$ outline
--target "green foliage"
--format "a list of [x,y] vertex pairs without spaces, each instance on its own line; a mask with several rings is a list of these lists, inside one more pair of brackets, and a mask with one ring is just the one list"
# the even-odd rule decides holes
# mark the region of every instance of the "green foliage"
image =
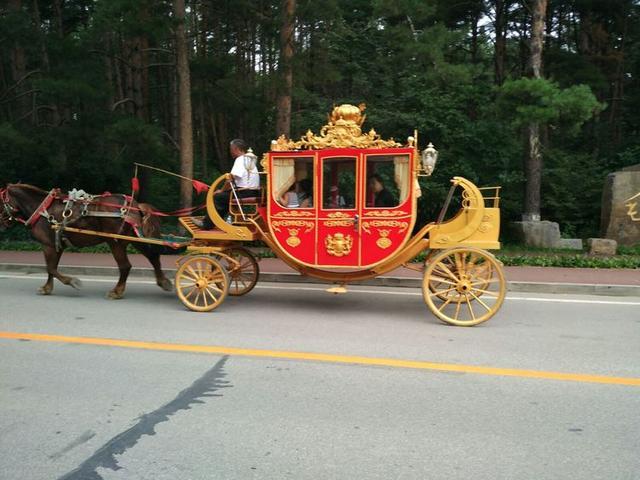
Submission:
[[[431,140],[440,152],[440,161],[432,178],[420,180],[424,193],[419,202],[420,225],[437,217],[453,175],[462,175],[481,185],[502,185],[502,223],[519,218],[522,211],[524,141],[521,126],[533,121],[541,123],[543,136],[543,216],[561,223],[561,231],[586,237],[598,234],[599,205],[604,178],[610,171],[639,162],[640,142],[640,6],[632,0],[613,2],[549,2],[549,32],[544,47],[544,79],[525,79],[531,16],[523,2],[511,2],[506,14],[505,84],[495,86],[495,2],[431,0],[329,0],[325,1],[299,0],[297,5],[292,105],[292,137],[320,129],[334,103],[368,103],[366,129],[373,127],[382,135],[403,141],[417,128],[421,149]],[[175,50],[173,4],[167,0],[66,0],[59,18],[52,2],[23,2],[19,12],[0,9],[0,183],[20,180],[42,186],[118,192],[128,191],[134,162],[147,163],[178,172]],[[191,70],[196,176],[208,180],[230,167],[226,143],[233,137],[245,137],[260,156],[275,136],[276,96],[281,80],[279,73],[282,2],[256,2],[248,0],[220,0],[216,2],[188,2],[186,26],[192,54]],[[146,193],[156,206],[169,210],[177,207],[179,182],[152,174],[145,179]],[[39,24],[33,5],[39,4]],[[16,62],[22,52],[24,63]]]
[[503,114],[513,120],[515,126],[520,127],[532,123],[539,123],[565,126],[574,135],[578,133],[581,126],[595,114],[599,113],[604,107],[595,97],[587,85],[576,85],[563,89],[555,82],[541,78],[521,78],[514,80],[509,80],[502,85],[499,90],[498,103]]
[[636,256],[606,257],[595,257],[584,255],[575,255],[569,256],[561,255],[539,256],[529,255],[515,256],[497,255],[497,258],[506,266],[527,266],[550,267],[581,268],[611,268],[640,269],[640,257]]

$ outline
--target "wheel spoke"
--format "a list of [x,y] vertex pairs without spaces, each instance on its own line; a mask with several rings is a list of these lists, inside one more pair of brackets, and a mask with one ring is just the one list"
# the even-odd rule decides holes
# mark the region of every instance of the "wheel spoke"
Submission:
[[442,290],[434,292],[429,292],[429,295],[432,296],[437,296],[446,294],[456,289],[456,287],[452,287],[445,290]]
[[209,306],[209,304],[207,300],[207,293],[209,293],[208,287],[205,287],[204,291],[203,289],[203,299],[205,308]]
[[458,276],[457,278],[445,264],[441,262],[438,264],[444,269],[444,273],[446,273],[450,278],[456,282],[458,281]]
[[462,299],[462,295],[459,295],[455,312],[454,317],[455,320],[457,320],[460,312],[461,305]]
[[191,278],[196,281],[199,277],[198,273],[193,269],[191,265],[187,265],[186,269],[183,273],[187,274],[187,270],[191,275]]
[[449,296],[445,303],[438,308],[438,311],[441,312],[442,312],[444,308],[452,302],[454,298],[452,295],[450,298]]
[[474,288],[474,291],[480,292],[485,295],[492,296],[490,297],[498,298],[499,296],[499,294],[495,292],[479,288]]
[[198,291],[198,288],[194,286],[194,287],[190,289],[190,291],[186,294],[184,295],[186,299],[189,299],[194,292]]
[[468,309],[473,320],[475,321],[476,319],[471,303],[471,302],[469,299],[468,294],[465,293],[465,299],[467,303]]
[[484,303],[480,298],[473,293],[473,291],[468,292],[474,297],[476,301],[477,301],[489,312],[491,312],[491,308]]
[[489,279],[483,280],[479,282],[474,282],[469,285],[473,286],[480,285],[485,285],[491,283],[495,283],[500,282],[500,278],[492,278],[494,279]]
[[440,283],[443,283],[451,285],[457,285],[457,282],[453,282],[447,279],[446,279],[439,277],[432,276],[430,277],[431,281],[436,281]]
[[218,299],[215,296],[211,291],[211,286],[208,286],[205,290],[206,294],[208,294],[211,298],[212,299],[214,304],[218,303]]

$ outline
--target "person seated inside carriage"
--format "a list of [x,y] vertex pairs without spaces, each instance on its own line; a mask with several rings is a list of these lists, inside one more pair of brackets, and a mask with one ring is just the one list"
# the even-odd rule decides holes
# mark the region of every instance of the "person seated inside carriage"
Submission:
[[375,207],[394,207],[399,204],[393,194],[385,188],[384,182],[381,176],[377,174],[372,174],[368,180],[368,186],[373,195],[374,200],[373,205]]
[[[260,197],[260,179],[256,162],[256,157],[247,153],[248,148],[246,142],[241,139],[235,139],[230,142],[230,153],[234,159],[234,163],[230,172],[233,177],[233,181],[238,199],[256,197]],[[214,193],[214,205],[219,215],[225,220],[229,214],[229,209],[231,184],[228,180],[222,188]],[[207,215],[202,222],[194,222],[197,226],[206,230],[213,229],[214,226],[212,221]]]

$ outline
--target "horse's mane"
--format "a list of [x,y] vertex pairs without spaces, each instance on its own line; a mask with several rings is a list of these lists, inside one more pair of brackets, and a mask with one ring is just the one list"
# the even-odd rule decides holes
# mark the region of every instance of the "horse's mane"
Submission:
[[38,187],[29,184],[23,183],[20,183],[16,184],[9,184],[8,187],[16,187],[18,188],[30,190],[37,193],[42,194],[46,194],[48,193],[44,190]]

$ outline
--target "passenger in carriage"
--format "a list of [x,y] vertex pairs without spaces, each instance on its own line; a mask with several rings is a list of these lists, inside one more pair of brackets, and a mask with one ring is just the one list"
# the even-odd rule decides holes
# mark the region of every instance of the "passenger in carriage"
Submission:
[[334,185],[330,187],[329,193],[329,197],[325,208],[334,209],[342,209],[347,208],[347,204],[344,197],[340,194],[339,189],[337,185]]
[[[233,177],[236,189],[236,193],[239,199],[260,196],[260,180],[255,158],[255,156],[247,155],[248,148],[246,142],[241,139],[235,139],[230,142],[230,153],[235,160],[230,173]],[[231,184],[227,181],[222,188],[214,193],[214,204],[217,212],[223,219],[227,217],[229,213],[229,209]],[[210,231],[214,226],[212,220],[207,216],[204,221],[195,223],[199,227]]]
[[374,194],[374,200],[373,207],[394,207],[398,205],[398,203],[393,194],[385,188],[383,180],[378,174],[374,174],[369,177],[368,184],[369,188]]
[[313,184],[311,180],[307,178],[305,178],[296,183],[296,191],[298,198],[300,208],[313,208]]
[[288,191],[280,197],[279,201],[282,206],[289,208],[296,208],[300,207],[299,199],[297,191],[298,187],[297,181],[290,186]]

